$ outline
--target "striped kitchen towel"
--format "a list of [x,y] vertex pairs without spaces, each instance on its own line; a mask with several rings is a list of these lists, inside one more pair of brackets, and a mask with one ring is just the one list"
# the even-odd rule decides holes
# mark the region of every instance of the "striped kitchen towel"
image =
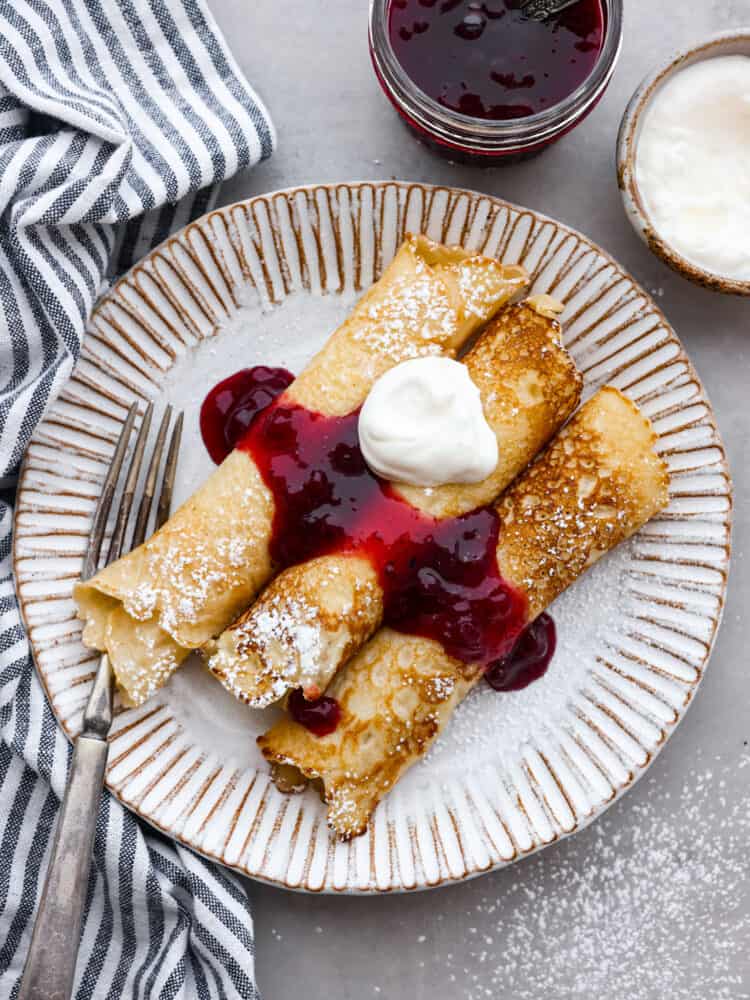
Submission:
[[[69,375],[79,354],[87,317],[106,282],[172,231],[209,207],[220,181],[271,154],[275,137],[266,111],[240,72],[202,0],[0,0],[0,486],[9,484],[37,421]],[[101,807],[76,980],[76,998],[255,998],[252,922],[245,893],[228,873],[146,830],[108,794]],[[25,958],[70,753],[38,683],[17,609],[10,568],[11,511],[0,501],[0,998],[14,997]]]

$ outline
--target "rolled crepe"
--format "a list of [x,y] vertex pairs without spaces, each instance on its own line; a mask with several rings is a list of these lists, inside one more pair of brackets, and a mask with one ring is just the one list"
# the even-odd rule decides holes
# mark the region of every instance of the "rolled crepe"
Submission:
[[[526,597],[526,621],[531,621],[596,560],[632,534],[668,503],[668,473],[654,449],[655,433],[633,403],[613,388],[604,388],[586,403],[533,466],[510,487],[497,507],[501,523],[496,559],[502,576]],[[482,669],[450,658],[438,642],[382,629],[335,678],[326,694],[339,701],[341,719],[334,733],[319,738],[287,716],[257,740],[266,758],[278,766],[293,765],[308,778],[321,780],[330,826],[344,839],[363,833],[378,802],[414,762],[422,756],[447,723],[454,708],[482,676]]]
[[[267,705],[300,686],[307,698],[318,698],[339,668],[377,630],[383,619],[383,592],[378,573],[365,556],[349,554],[323,556],[289,568],[272,581],[251,608],[226,630],[210,648],[209,668],[234,695],[256,708]],[[427,489],[403,485],[398,490],[410,505],[437,519],[458,516],[492,502],[530,462],[575,409],[580,397],[582,379],[561,343],[560,327],[549,307],[549,301],[533,300],[506,308],[493,320],[463,360],[480,393],[485,416],[497,439],[499,459],[494,472],[480,483],[448,485]]]
[[[189,652],[222,631],[245,609],[273,571],[269,548],[274,510],[273,499],[249,453],[237,448],[193,495],[148,542],[74,589],[80,617],[86,622],[82,640],[89,646],[108,652],[126,704],[139,705],[164,683]],[[348,414],[361,405],[374,381],[393,365],[416,356],[439,354],[451,356],[526,283],[523,269],[410,235],[384,273],[284,395],[287,401],[330,416]]]

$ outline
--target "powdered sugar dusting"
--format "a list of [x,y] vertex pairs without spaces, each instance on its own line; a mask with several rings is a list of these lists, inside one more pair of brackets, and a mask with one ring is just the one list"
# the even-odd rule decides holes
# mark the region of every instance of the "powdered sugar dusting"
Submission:
[[609,1000],[746,1000],[750,995],[750,971],[746,948],[750,927],[750,898],[747,891],[747,844],[750,839],[750,812],[744,799],[724,796],[723,787],[732,764],[700,762],[686,774],[680,794],[666,809],[659,789],[664,777],[649,777],[635,804],[630,798],[579,837],[485,883],[477,901],[459,916],[461,926],[467,929],[469,945],[458,960],[450,949],[437,958],[449,984],[446,994],[458,1000],[475,1000],[511,996],[516,1000],[593,1000],[600,997]]
[[[442,341],[449,338],[456,325],[456,310],[447,294],[425,270],[424,264],[417,260],[417,277],[406,276],[394,282],[387,296],[377,299],[368,306],[353,340],[365,342],[375,355],[382,355],[396,362],[423,355],[442,353]],[[413,335],[416,330],[425,343],[415,341]]]
[[231,629],[232,650],[219,650],[210,665],[220,676],[226,687],[243,700],[247,700],[247,695],[238,673],[247,669],[242,659],[252,646],[271,647],[276,651],[272,666],[259,658],[253,659],[252,666],[259,672],[250,704],[261,707],[273,703],[285,695],[289,689],[300,686],[305,690],[320,683],[314,668],[322,652],[321,625],[315,609],[302,599],[291,599],[287,596],[269,600],[253,611],[251,617]]

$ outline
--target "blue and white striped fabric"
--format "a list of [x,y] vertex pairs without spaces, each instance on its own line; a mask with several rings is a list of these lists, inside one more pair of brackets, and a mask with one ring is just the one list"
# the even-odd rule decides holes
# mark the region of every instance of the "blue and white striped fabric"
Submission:
[[[275,137],[265,109],[243,78],[202,0],[0,0],[0,487],[14,473],[36,423],[70,373],[79,353],[87,318],[106,281],[210,204],[220,181],[271,154]],[[100,815],[75,990],[78,1000],[105,998],[255,998],[252,924],[245,893],[227,873],[144,829],[110,795],[105,797]],[[11,511],[0,501],[0,998],[16,996],[70,755],[36,678],[17,608],[10,571]]]

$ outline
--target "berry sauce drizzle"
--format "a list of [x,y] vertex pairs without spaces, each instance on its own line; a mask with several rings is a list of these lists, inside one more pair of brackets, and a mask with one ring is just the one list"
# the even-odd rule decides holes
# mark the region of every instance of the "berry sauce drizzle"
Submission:
[[223,461],[247,431],[254,418],[287,388],[295,378],[287,369],[261,366],[248,369],[242,369],[217,384],[207,395],[202,405],[200,415],[200,430],[206,448],[212,460],[218,465]]
[[556,648],[556,630],[554,621],[548,613],[542,613],[522,631],[510,653],[506,656],[489,665],[484,677],[495,691],[515,691],[523,689],[546,673]]
[[601,0],[581,0],[554,17],[539,21],[526,18],[515,0],[392,0],[389,11],[389,33],[393,52],[407,74],[422,91],[448,109],[483,120],[506,120],[523,118],[550,108],[575,91],[591,72],[599,57],[604,34],[604,14]]
[[525,623],[525,599],[499,577],[496,555],[499,521],[494,508],[484,507],[456,519],[436,520],[421,513],[397,495],[390,484],[370,473],[359,448],[357,412],[341,417],[327,417],[284,402],[283,397],[259,414],[238,447],[249,451],[274,497],[274,522],[270,549],[275,566],[286,567],[326,554],[356,552],[365,555],[377,571],[384,594],[384,620],[391,628],[439,640],[450,655],[467,663],[488,664],[506,654]]
[[294,720],[305,727],[316,736],[325,736],[335,731],[341,716],[341,709],[339,703],[333,697],[323,696],[313,701],[306,700],[301,687],[291,692],[287,700],[287,709]]
[[[518,678],[543,673],[547,665],[533,660],[531,647],[537,642],[537,622],[524,631],[527,617],[526,597],[500,576],[496,556],[500,520],[493,506],[482,507],[460,517],[436,520],[414,508],[367,468],[358,443],[358,411],[342,417],[326,417],[288,401],[282,393],[293,377],[281,369],[258,368],[245,370],[219,384],[208,396],[201,412],[201,432],[213,460],[222,460],[231,444],[250,453],[274,499],[274,516],[270,552],[277,570],[327,554],[356,552],[365,555],[376,570],[384,593],[384,623],[399,631],[436,640],[456,659],[492,670],[493,686],[506,691],[523,685]],[[288,699],[292,717],[319,736],[335,730],[341,711],[334,699],[324,697],[308,703],[300,690]]]

